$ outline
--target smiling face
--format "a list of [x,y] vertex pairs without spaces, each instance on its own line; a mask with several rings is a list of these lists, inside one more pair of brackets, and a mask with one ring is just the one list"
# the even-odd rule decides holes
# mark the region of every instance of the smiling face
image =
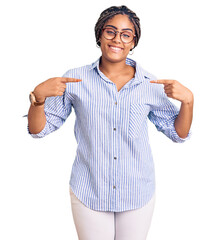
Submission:
[[[119,32],[114,38],[110,40],[106,39],[102,33],[100,40],[102,55],[107,60],[111,62],[118,62],[125,61],[129,52],[134,46],[134,39],[133,41],[129,43],[125,43],[122,41]],[[133,36],[135,34],[135,30],[133,24],[129,19],[127,15],[123,15],[119,14],[113,17],[113,18],[109,20],[104,24],[103,28],[108,27],[111,29],[122,32],[123,31],[127,31],[130,35],[132,32]]]

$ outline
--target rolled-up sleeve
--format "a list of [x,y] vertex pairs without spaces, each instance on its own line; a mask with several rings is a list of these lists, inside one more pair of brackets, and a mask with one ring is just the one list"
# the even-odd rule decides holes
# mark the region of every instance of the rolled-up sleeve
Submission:
[[164,134],[174,142],[182,143],[189,139],[191,135],[191,129],[189,132],[188,137],[184,138],[179,137],[178,133],[176,132],[174,123],[179,113],[179,109],[170,101],[166,95],[162,86],[158,86],[154,87],[157,88],[156,91],[154,99],[154,104],[151,104],[151,109],[148,115],[149,120],[156,126],[157,130],[162,132]]
[[29,130],[29,124],[27,127],[28,133],[34,138],[41,138],[45,136],[49,133],[49,126],[47,125],[49,125],[47,121],[46,122],[44,129],[40,132],[36,134],[32,134]]
[[[28,133],[34,138],[40,138],[44,137],[50,133],[60,128],[71,113],[73,105],[73,97],[68,97],[67,88],[66,86],[66,90],[62,96],[50,97],[46,98],[45,104],[44,106],[44,110],[46,118],[46,123],[43,130],[39,133],[35,134],[30,133],[29,128],[29,126],[27,126]],[[69,76],[68,75],[69,71],[68,71],[61,77],[71,77]]]
[[63,124],[70,114],[72,110],[72,104],[71,100],[67,98],[67,94],[66,92],[62,95],[64,96],[49,97],[46,99],[44,109],[45,114],[46,118],[46,123],[44,129],[40,132],[36,134],[32,134],[29,132],[29,128],[28,126],[28,131],[30,135],[34,138],[40,138],[44,137],[50,133],[60,128]]

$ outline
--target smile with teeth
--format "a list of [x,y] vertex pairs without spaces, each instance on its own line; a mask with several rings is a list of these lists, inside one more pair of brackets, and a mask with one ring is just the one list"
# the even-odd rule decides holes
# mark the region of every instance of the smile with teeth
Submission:
[[112,51],[117,52],[119,52],[123,50],[124,49],[120,47],[116,47],[109,45],[109,47]]

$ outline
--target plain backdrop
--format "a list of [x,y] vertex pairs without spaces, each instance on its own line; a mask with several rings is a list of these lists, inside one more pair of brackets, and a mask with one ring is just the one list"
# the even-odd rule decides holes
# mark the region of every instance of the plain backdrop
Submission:
[[[0,3],[1,36],[0,41],[0,71],[1,83],[0,100],[1,108],[0,195],[0,238],[5,240],[20,239],[24,240],[55,239],[78,239],[71,211],[69,191],[69,178],[76,151],[76,141],[74,135],[75,114],[73,110],[66,122],[59,130],[41,139],[33,139],[27,132],[27,118],[21,117],[29,112],[29,92],[33,90],[36,85],[52,77],[60,77],[69,69],[92,63],[100,57],[101,52],[96,46],[94,31],[95,24],[101,12],[112,5],[120,5],[124,4],[136,12],[141,21],[142,32],[140,41],[133,54],[129,57],[137,61],[144,69],[157,76],[158,79],[175,79],[193,91],[195,99],[192,131],[193,135],[190,140],[182,144],[174,143],[157,130],[153,124],[149,121],[149,132],[156,172],[156,204],[151,227],[149,231],[148,240],[164,239],[169,240],[204,240],[215,240],[216,202],[215,185],[216,181],[215,130],[215,80],[216,47],[215,27],[216,17],[213,1],[186,0],[178,1],[174,0],[128,1],[105,1],[93,0],[89,1],[55,0],[19,1],[11,0]],[[179,106],[179,102],[172,100]]]

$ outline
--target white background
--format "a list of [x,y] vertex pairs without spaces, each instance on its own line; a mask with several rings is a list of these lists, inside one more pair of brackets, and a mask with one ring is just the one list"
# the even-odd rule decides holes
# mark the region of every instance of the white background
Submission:
[[72,217],[69,192],[69,178],[76,150],[76,143],[74,135],[74,127],[75,115],[74,111],[59,130],[42,139],[32,139],[27,132],[27,118],[21,117],[28,113],[29,103],[28,97],[29,93],[37,84],[52,77],[62,76],[68,69],[92,63],[100,56],[100,49],[96,48],[94,29],[95,24],[101,12],[112,5],[126,5],[138,14],[141,20],[142,34],[140,41],[131,58],[137,61],[146,70],[160,78],[176,79],[193,91],[195,97],[194,118],[192,128],[193,134],[190,140],[182,144],[173,143],[149,123],[149,134],[154,158],[156,174],[156,203],[148,240],[164,239],[169,240],[204,240],[215,240],[216,202],[215,185],[216,181],[215,132],[215,65],[216,48],[215,25],[216,19],[213,1],[208,0],[204,1],[186,0],[178,1],[174,0],[128,1],[95,1],[43,0],[31,1],[23,0],[17,1],[1,1],[0,8],[1,36],[0,51],[1,65],[0,69],[1,85],[0,97],[1,109],[0,194],[0,219],[1,223],[0,238],[5,240],[12,239],[32,240],[45,239],[77,239],[76,231]]

